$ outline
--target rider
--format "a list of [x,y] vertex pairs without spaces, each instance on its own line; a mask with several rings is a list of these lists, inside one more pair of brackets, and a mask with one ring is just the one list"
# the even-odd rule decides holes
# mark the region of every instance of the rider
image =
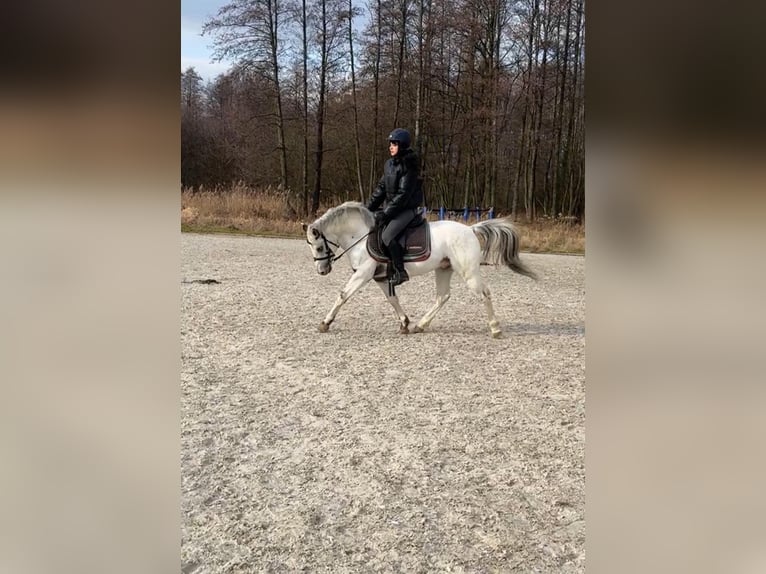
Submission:
[[[398,240],[410,222],[417,216],[419,207],[422,202],[422,194],[418,185],[418,159],[416,153],[410,148],[411,140],[409,131],[401,128],[395,128],[388,137],[390,158],[386,162],[383,175],[373,193],[367,206],[370,211],[374,213],[376,224],[384,227],[381,237],[384,246],[391,258],[394,270],[391,280],[391,285],[399,285],[410,279],[404,267],[404,251]],[[384,209],[378,210],[384,202]]]

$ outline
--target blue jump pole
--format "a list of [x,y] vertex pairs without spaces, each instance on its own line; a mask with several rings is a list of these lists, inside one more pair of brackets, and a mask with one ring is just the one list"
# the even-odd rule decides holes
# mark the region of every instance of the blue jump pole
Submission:
[[446,207],[442,206],[439,209],[439,218],[440,220],[444,220],[445,218],[445,208]]
[[467,223],[469,219],[470,215],[469,208],[466,206],[464,209],[463,217],[465,222]]
[[494,219],[494,208],[492,207],[490,207],[488,213],[488,219]]

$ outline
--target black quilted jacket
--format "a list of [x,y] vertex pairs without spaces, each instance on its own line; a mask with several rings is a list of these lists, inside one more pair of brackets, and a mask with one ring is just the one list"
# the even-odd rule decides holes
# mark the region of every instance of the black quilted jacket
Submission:
[[384,169],[384,174],[373,193],[367,206],[369,210],[374,212],[385,202],[384,213],[389,220],[405,210],[419,207],[423,200],[422,193],[418,178],[418,159],[416,153],[409,148],[386,161]]

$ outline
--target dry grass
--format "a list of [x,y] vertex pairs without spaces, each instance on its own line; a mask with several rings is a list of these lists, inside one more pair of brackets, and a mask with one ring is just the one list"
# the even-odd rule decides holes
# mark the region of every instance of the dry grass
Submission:
[[521,236],[521,247],[522,251],[541,253],[562,253],[585,254],[585,230],[583,225],[579,223],[559,220],[539,220],[533,223],[515,222]]
[[286,192],[269,188],[257,191],[242,184],[238,184],[229,189],[204,190],[195,192],[187,189],[182,192],[181,217],[182,230],[193,232],[215,232],[286,236],[297,236],[301,234],[300,222],[297,218]]
[[[257,190],[238,183],[231,188],[198,191],[182,190],[181,221],[182,231],[206,233],[238,233],[250,235],[302,236],[301,221],[294,207],[295,203],[287,192],[271,188]],[[583,225],[575,222],[556,220],[539,220],[533,223],[515,222],[522,238],[522,251],[541,253],[568,253],[585,254],[585,231]],[[323,206],[320,213],[327,207]]]

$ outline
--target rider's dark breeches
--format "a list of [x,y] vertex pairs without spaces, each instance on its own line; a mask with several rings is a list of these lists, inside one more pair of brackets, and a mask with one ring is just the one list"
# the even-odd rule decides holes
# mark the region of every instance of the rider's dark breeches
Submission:
[[417,216],[417,209],[408,209],[395,217],[388,223],[381,236],[382,241],[385,247],[386,247],[402,233],[410,222]]

